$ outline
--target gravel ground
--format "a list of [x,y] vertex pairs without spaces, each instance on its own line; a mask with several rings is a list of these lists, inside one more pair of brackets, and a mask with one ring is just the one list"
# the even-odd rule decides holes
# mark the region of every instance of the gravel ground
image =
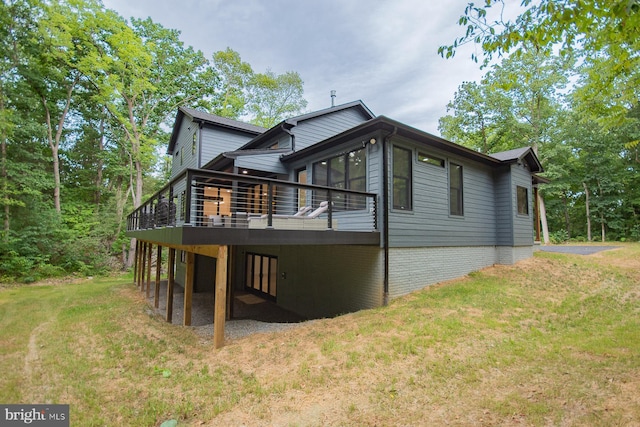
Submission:
[[[225,339],[237,339],[257,333],[277,332],[293,328],[300,325],[305,321],[302,317],[278,307],[275,303],[258,298],[253,298],[254,303],[248,304],[235,297],[233,304],[233,314],[234,318],[225,322]],[[194,293],[192,299],[192,312],[191,327],[201,336],[208,339],[213,336],[213,321],[214,293]],[[166,318],[166,281],[161,281],[158,309],[154,309],[154,283],[151,284],[151,291],[148,300],[150,306],[149,313]],[[172,325],[183,325],[184,290],[180,287],[175,285],[172,318]]]
[[[237,339],[258,333],[266,333],[282,331],[300,326],[306,322],[298,323],[274,323],[264,322],[248,319],[238,319],[234,320],[230,320],[225,323],[225,339]],[[194,328],[199,335],[206,338],[213,338],[213,326],[211,323],[210,325],[198,326]]]

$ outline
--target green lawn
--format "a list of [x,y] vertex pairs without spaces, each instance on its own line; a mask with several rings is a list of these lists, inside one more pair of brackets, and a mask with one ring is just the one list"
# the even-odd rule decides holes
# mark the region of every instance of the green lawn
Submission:
[[495,266],[459,280],[433,286],[392,302],[389,306],[307,323],[280,333],[260,334],[229,342],[220,350],[214,350],[210,339],[199,336],[193,329],[173,326],[150,314],[143,297],[131,283],[131,278],[97,279],[76,283],[0,287],[0,403],[69,403],[72,426],[158,426],[166,420],[177,419],[180,425],[263,425],[300,426],[352,425],[509,425],[624,426],[640,425],[640,244],[624,244],[623,248],[588,256],[537,253],[535,257],[512,266]]

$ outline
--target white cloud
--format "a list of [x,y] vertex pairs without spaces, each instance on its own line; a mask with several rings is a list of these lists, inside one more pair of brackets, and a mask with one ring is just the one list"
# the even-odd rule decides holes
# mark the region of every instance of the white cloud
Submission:
[[437,56],[437,46],[451,43],[463,30],[456,23],[468,0],[437,2],[402,0],[390,2],[374,2],[367,0],[296,1],[292,0],[185,1],[179,5],[167,0],[104,0],[105,5],[127,18],[132,16],[145,18],[149,16],[166,27],[181,30],[183,42],[202,51],[210,59],[213,52],[231,47],[258,72],[269,68],[278,73],[297,71],[305,82],[305,97],[310,111],[330,106],[330,90],[336,90],[338,104],[361,99],[377,114],[387,116],[431,133],[437,133],[437,120],[446,113],[446,105],[461,82],[477,79],[483,74],[469,58],[471,46],[466,46],[450,61]]

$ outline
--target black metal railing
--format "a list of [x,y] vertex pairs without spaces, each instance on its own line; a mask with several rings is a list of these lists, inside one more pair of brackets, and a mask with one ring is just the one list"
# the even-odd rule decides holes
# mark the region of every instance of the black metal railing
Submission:
[[283,229],[302,230],[377,231],[377,198],[375,194],[244,175],[193,169],[187,169],[145,202],[128,216],[127,225],[128,231],[180,226]]

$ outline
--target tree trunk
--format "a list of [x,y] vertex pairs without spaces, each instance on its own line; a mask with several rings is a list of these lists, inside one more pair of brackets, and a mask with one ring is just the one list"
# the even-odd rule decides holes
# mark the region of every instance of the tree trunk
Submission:
[[585,190],[585,206],[586,210],[587,226],[587,238],[589,242],[592,240],[591,228],[590,213],[589,191],[586,182],[583,182],[583,186]]
[[96,205],[96,212],[99,209],[101,200],[101,192],[103,176],[103,163],[102,154],[104,151],[104,123],[105,121],[103,116],[100,122],[99,131],[100,129],[100,135],[98,139],[98,146],[99,154],[97,164],[96,176],[95,185],[96,185],[94,197],[94,201]]
[[563,198],[562,196],[563,202],[564,212],[565,222],[565,226],[567,233],[568,238],[570,239],[571,237],[571,226],[570,221],[568,204],[566,194],[563,194]]
[[[10,227],[10,215],[8,187],[7,158],[7,149],[6,145],[7,137],[7,133],[4,125],[2,125],[0,137],[1,166],[0,171],[2,182],[2,193],[5,199],[4,202],[3,235],[3,242],[8,242]],[[0,94],[0,112],[4,112],[4,103],[3,94]]]
[[40,96],[45,113],[45,118],[47,126],[47,134],[48,142],[52,152],[53,169],[54,177],[54,205],[57,213],[61,213],[61,187],[59,157],[59,148],[65,120],[70,107],[72,94],[79,79],[77,75],[71,84],[67,87],[65,103],[64,107],[61,112],[59,117],[55,134],[53,132],[53,125],[51,121],[51,113],[49,109],[46,96],[42,94]]
[[[601,241],[605,243],[605,220],[603,212],[602,213],[602,209],[600,213],[601,227]],[[600,198],[604,198],[604,192],[603,192],[600,180],[598,178],[597,182],[599,191],[599,196]]]

